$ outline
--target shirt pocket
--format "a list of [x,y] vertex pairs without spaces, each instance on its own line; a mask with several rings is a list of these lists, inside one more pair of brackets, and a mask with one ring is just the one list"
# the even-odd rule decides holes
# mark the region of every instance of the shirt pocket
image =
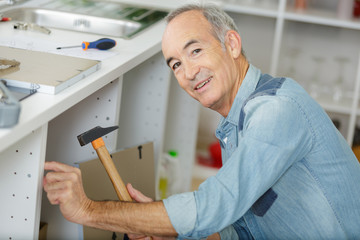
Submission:
[[271,207],[277,198],[278,196],[276,192],[271,188],[265,192],[252,206],[251,209],[252,211],[256,216],[263,217],[266,213]]

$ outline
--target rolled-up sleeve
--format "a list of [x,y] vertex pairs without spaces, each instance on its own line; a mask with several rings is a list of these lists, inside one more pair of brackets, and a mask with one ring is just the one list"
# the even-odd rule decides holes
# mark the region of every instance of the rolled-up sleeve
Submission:
[[196,222],[196,217],[197,213],[195,197],[193,192],[188,192],[190,193],[185,193],[174,195],[168,198],[163,200],[165,207],[171,222],[176,231],[179,235],[179,239],[186,236],[190,236],[194,229]]

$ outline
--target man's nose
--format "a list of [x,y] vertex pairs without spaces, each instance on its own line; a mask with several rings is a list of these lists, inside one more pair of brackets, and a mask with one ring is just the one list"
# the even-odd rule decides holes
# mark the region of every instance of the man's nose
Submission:
[[197,64],[191,62],[187,62],[186,64],[185,62],[185,75],[186,79],[190,80],[194,80],[199,71],[200,68],[199,67]]

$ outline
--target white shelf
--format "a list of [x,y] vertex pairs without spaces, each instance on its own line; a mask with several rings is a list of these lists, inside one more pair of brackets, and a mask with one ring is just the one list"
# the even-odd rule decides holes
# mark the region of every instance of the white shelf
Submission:
[[278,5],[275,3],[271,1],[271,2],[264,1],[260,4],[257,4],[253,2],[247,1],[239,1],[238,3],[234,3],[230,2],[225,4],[224,6],[224,10],[226,11],[240,13],[258,16],[276,18],[278,14]]
[[323,25],[351,29],[360,30],[360,19],[351,19],[347,20],[339,19],[336,13],[336,9],[332,11],[328,10],[318,9],[309,8],[305,10],[296,10],[291,6],[287,6],[285,11],[283,14],[279,9],[279,5],[272,1],[271,2],[265,1],[258,2],[242,0],[237,2],[231,1],[226,1],[223,8],[225,11],[263,17],[277,18],[283,15],[283,18],[286,20],[296,21],[314,24],[318,24]]
[[337,18],[336,13],[331,11],[324,10],[318,9],[308,9],[304,11],[299,11],[295,10],[292,8],[288,7],[284,15],[285,20],[289,20],[303,22],[307,23],[324,25],[329,26],[359,30],[360,30],[360,20],[356,19],[350,20],[344,20]]

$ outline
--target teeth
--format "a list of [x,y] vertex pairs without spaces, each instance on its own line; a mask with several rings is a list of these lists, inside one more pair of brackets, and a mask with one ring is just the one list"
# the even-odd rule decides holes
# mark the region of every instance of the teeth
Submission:
[[198,86],[196,88],[197,90],[201,88],[210,81],[208,80],[202,83]]

